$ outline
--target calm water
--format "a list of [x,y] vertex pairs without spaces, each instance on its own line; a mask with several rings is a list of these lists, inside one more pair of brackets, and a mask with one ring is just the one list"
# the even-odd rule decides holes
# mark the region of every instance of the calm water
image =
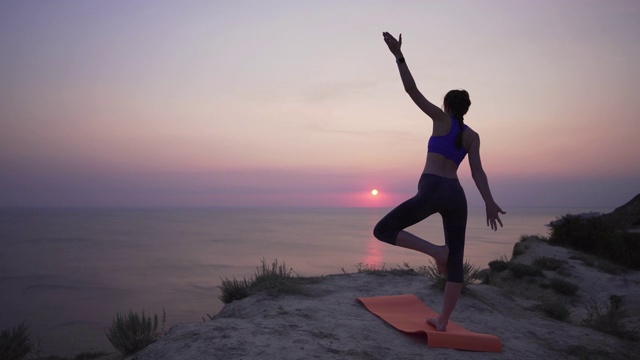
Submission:
[[[0,330],[24,322],[30,325],[32,337],[39,338],[44,352],[68,356],[87,350],[113,350],[103,333],[116,313],[131,310],[161,314],[164,306],[167,314],[167,329],[176,323],[200,321],[207,314],[214,314],[223,306],[218,299],[220,278],[250,276],[263,257],[269,263],[274,259],[283,260],[300,275],[334,274],[354,270],[357,263],[397,265],[406,262],[416,267],[429,262],[426,256],[379,242],[371,235],[372,227],[389,209],[21,209],[0,209]],[[486,227],[483,208],[470,208],[465,257],[481,267],[503,255],[510,256],[513,245],[523,235],[549,235],[545,225],[563,214],[593,211],[608,212],[613,209],[514,208],[503,216],[505,227],[494,233]],[[416,234],[436,243],[444,243],[440,217],[436,215],[409,229]]]

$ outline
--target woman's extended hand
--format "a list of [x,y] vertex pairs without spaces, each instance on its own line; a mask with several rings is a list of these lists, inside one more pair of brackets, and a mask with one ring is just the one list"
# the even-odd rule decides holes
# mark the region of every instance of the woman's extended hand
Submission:
[[501,228],[503,226],[502,222],[498,215],[507,213],[501,209],[497,204],[493,203],[491,204],[487,204],[486,208],[487,226],[490,226],[492,230],[497,231],[497,223],[499,223]]
[[401,48],[402,40],[402,36],[400,33],[399,38],[399,40],[396,40],[391,34],[387,32],[383,32],[383,36],[384,40],[392,54],[397,57],[401,57],[402,55]]

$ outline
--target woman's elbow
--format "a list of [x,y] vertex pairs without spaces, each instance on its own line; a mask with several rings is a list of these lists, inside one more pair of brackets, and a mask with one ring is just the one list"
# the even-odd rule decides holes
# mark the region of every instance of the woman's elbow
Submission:
[[405,92],[411,96],[415,94],[419,93],[419,91],[416,85],[417,84],[408,84],[410,85],[405,85],[404,88]]
[[472,178],[477,181],[479,179],[487,177],[483,169],[481,167],[479,168],[472,168],[471,171]]

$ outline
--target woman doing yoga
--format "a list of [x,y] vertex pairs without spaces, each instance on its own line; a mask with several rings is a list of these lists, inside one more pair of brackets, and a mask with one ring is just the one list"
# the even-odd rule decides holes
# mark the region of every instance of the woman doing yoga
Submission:
[[[503,226],[498,214],[506,214],[496,203],[491,194],[487,177],[482,167],[480,156],[480,139],[478,134],[464,124],[464,117],[471,104],[467,90],[451,90],[445,96],[442,109],[427,100],[418,89],[401,52],[402,36],[396,39],[390,34],[384,31],[383,36],[389,49],[396,59],[404,89],[419,108],[431,118],[433,123],[432,135],[429,140],[425,167],[419,181],[417,194],[388,213],[374,228],[375,237],[386,243],[422,252],[433,257],[439,273],[446,273],[446,282],[442,309],[438,317],[426,320],[439,331],[445,331],[451,314],[460,296],[463,279],[463,259],[467,213],[466,197],[457,177],[457,169],[467,153],[473,179],[486,205],[487,224],[493,231],[497,230],[497,224]],[[423,220],[434,213],[439,213],[442,217],[446,245],[438,246],[403,230]]]

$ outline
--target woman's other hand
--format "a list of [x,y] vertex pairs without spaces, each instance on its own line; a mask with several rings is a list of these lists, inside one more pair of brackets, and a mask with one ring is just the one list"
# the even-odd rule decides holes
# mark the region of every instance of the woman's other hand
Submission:
[[402,36],[400,33],[398,41],[391,34],[387,32],[383,32],[383,36],[384,40],[392,54],[397,58],[402,56],[401,48],[402,40]]
[[490,226],[492,230],[497,231],[497,224],[503,227],[502,221],[499,217],[499,214],[506,214],[506,212],[501,209],[497,204],[493,203],[491,204],[487,204],[486,208],[487,226]]

